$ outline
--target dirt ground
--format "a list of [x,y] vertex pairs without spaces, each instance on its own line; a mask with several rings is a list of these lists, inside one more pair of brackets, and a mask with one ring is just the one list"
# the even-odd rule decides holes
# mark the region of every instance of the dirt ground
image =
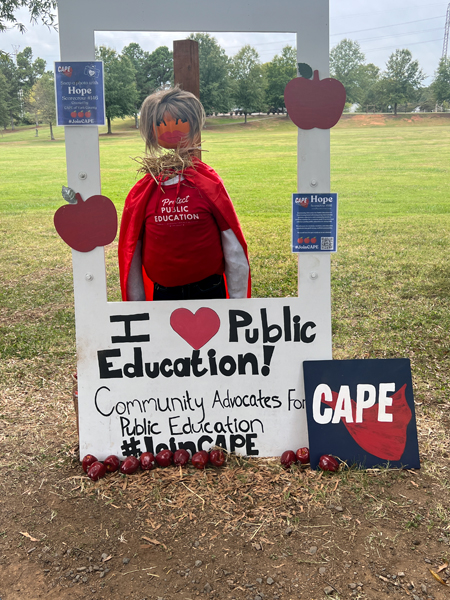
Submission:
[[443,599],[449,597],[450,568],[446,568],[450,553],[448,450],[448,405],[441,406],[438,412],[420,404],[417,410],[422,467],[420,471],[348,470],[333,475],[304,469],[283,470],[276,460],[247,460],[231,457],[226,468],[205,470],[168,468],[126,476],[115,473],[93,484],[83,473],[77,455],[76,425],[71,396],[70,374],[65,367],[49,368],[43,362],[39,378],[31,375],[26,361],[9,365],[14,377],[0,400],[1,488],[0,519],[0,600],[36,599],[173,600],[215,599],[244,600],[279,600],[336,598],[382,598]]

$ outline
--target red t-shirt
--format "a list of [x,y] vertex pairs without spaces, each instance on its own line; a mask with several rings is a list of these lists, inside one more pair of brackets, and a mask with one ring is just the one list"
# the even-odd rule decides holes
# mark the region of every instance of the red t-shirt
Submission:
[[199,190],[184,180],[179,184],[162,186],[148,202],[145,215],[143,238],[143,266],[150,279],[166,287],[183,285],[199,281],[213,274],[222,274],[224,270],[224,260],[220,232],[226,230],[230,227],[212,202],[200,194]]

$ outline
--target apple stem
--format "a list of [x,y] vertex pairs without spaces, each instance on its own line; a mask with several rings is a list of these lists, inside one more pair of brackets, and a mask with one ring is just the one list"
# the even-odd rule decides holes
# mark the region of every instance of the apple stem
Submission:
[[79,194],[81,193],[77,193],[76,192],[75,197],[78,203],[79,202],[83,202],[83,199],[81,195]]

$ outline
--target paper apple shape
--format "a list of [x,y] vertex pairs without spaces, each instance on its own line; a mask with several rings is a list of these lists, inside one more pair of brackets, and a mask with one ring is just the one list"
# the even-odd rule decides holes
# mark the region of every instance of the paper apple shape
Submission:
[[284,96],[286,109],[291,119],[299,129],[309,130],[314,128],[329,129],[339,121],[345,105],[346,97],[345,87],[338,80],[331,78],[319,79],[319,72],[315,69],[313,79],[300,76],[293,79],[286,85]]
[[68,188],[63,187],[63,196],[70,203],[59,208],[54,215],[54,225],[59,235],[71,248],[80,252],[88,252],[99,246],[104,246],[114,241],[117,231],[117,213],[114,205],[110,199],[102,195],[94,195],[83,201],[81,195]]

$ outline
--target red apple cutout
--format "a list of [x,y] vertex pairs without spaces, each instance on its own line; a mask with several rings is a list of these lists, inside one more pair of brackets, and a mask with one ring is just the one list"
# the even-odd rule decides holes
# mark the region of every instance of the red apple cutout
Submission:
[[332,78],[319,79],[319,72],[315,69],[313,79],[302,77],[295,78],[287,84],[284,93],[285,105],[290,118],[298,128],[306,130],[315,128],[324,129],[330,129],[338,122],[344,109],[346,98],[345,88],[341,82]]
[[63,195],[70,203],[59,208],[54,215],[54,225],[59,235],[71,248],[80,252],[88,252],[99,246],[104,246],[114,241],[117,231],[117,213],[114,205],[110,199],[102,195],[94,195],[83,201],[81,195],[68,188],[63,188]]
[[77,116],[77,112],[75,111],[73,111],[70,113],[72,118],[76,118]]

